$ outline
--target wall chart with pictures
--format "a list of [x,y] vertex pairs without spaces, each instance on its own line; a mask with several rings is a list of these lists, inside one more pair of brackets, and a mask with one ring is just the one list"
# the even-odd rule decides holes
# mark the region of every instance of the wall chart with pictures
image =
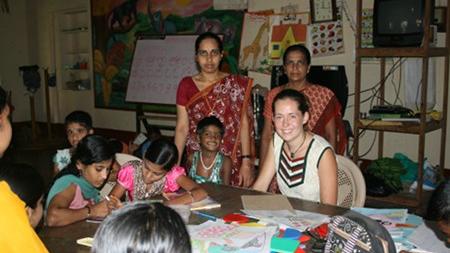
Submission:
[[327,22],[312,24],[309,27],[308,42],[309,48],[313,57],[327,56],[344,53],[344,42],[342,25],[342,21],[335,21],[331,22]]

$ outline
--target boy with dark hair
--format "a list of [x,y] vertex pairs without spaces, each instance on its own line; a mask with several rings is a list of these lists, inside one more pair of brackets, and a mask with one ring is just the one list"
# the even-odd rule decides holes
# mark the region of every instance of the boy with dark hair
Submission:
[[0,166],[0,181],[5,181],[9,185],[11,189],[25,204],[25,209],[32,227],[35,228],[39,223],[43,214],[43,200],[45,189],[43,178],[35,168],[26,164],[22,164],[2,163]]
[[89,134],[93,134],[94,133],[91,116],[86,112],[77,110],[79,111],[74,111],[65,117],[65,127],[67,139],[71,146],[70,148],[58,150],[53,159],[54,167],[54,175],[55,175],[70,163],[71,154],[76,147],[80,140]]

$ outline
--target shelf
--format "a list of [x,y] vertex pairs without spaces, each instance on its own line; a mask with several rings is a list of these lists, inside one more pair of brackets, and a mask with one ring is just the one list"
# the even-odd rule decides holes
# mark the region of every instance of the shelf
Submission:
[[68,11],[64,13],[66,14],[63,15],[70,16],[77,14],[87,14],[87,11],[83,9],[79,9],[79,10]]
[[[384,131],[402,133],[416,134],[420,134],[420,123],[390,121],[372,120],[364,119],[360,119],[358,122],[358,128],[367,130]],[[431,120],[426,123],[425,128],[425,132],[429,132],[437,130],[443,127],[442,126],[443,122],[439,121]]]
[[430,47],[427,52],[426,48],[410,47],[398,47],[396,48],[360,48],[356,50],[356,56],[359,57],[438,57],[442,57],[449,53],[447,48]]
[[63,70],[68,71],[77,71],[82,72],[89,71],[89,69],[79,69],[71,68],[67,68]]
[[89,31],[90,30],[86,27],[78,27],[80,28],[65,29],[60,32],[64,34],[69,34],[84,33]]
[[57,72],[57,82],[62,84],[61,88],[64,90],[73,90],[75,91],[91,89],[92,83],[92,55],[90,14],[88,6],[74,9],[70,9],[62,10],[56,13],[55,26],[55,47],[56,53],[55,55]]
[[[414,134],[418,136],[417,177],[418,186],[415,194],[404,192],[385,197],[373,197],[367,196],[367,200],[373,200],[416,208],[423,204],[424,198],[424,192],[422,187],[424,178],[423,166],[425,159],[425,153],[426,133],[441,129],[441,136],[440,143],[435,145],[440,145],[439,166],[442,169],[445,165],[445,157],[447,126],[449,78],[449,70],[450,58],[449,54],[450,46],[450,35],[446,33],[445,36],[440,36],[445,39],[444,45],[437,47],[425,44],[420,47],[393,47],[361,48],[361,40],[355,39],[355,54],[356,58],[355,67],[355,93],[354,100],[355,108],[353,117],[354,127],[353,158],[355,163],[359,160],[360,136],[361,131],[368,130],[379,131],[377,138],[378,140],[378,158],[384,157],[385,132],[391,132],[403,134]],[[409,57],[422,58],[422,79],[427,80],[429,74],[425,67],[431,57],[440,57],[444,58],[444,72],[436,71],[436,75],[440,75],[442,79],[442,119],[437,121],[430,120],[425,117],[420,119],[421,122],[385,121],[379,120],[361,119],[359,116],[361,112],[360,104],[363,103],[360,96],[363,84],[362,77],[362,57],[384,58],[405,57]],[[381,104],[385,101],[387,68],[385,59],[378,62],[380,67],[380,79],[379,94],[377,102]],[[363,0],[356,0],[356,7],[357,18],[356,31],[356,38],[361,38],[362,30],[362,26]],[[418,97],[421,106],[419,112],[423,115],[427,114],[426,103],[426,96],[423,95],[427,89],[428,82],[423,82],[420,91],[422,95]],[[424,25],[428,26],[431,22],[430,12],[426,11],[423,18]],[[431,32],[425,30],[423,37],[424,43],[430,42]],[[447,8],[445,24],[450,28],[450,8]],[[426,10],[433,7],[430,1],[426,1]],[[450,0],[447,0],[447,6],[450,6]],[[397,148],[402,149],[399,145]]]
[[63,54],[70,55],[79,55],[84,54],[82,55],[87,55],[90,53],[85,51],[81,51],[79,52],[66,52]]

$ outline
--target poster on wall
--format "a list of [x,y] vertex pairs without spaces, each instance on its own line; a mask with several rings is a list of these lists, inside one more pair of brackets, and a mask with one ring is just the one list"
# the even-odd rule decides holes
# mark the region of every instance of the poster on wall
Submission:
[[270,16],[269,45],[269,64],[274,65],[278,65],[282,64],[281,59],[285,49],[291,45],[296,44],[305,44],[307,40],[307,24],[309,24],[310,20],[309,12],[299,13],[291,13],[279,14],[275,14]]
[[268,50],[269,18],[271,16],[246,13],[244,17],[243,29],[240,49],[239,68],[248,71],[254,71],[262,73],[270,73],[271,69],[268,60]]
[[364,8],[366,9],[362,9],[362,13],[361,34],[361,47],[364,48],[373,48],[373,9]]
[[[229,72],[238,72],[239,43],[242,29],[243,11],[237,10],[214,10],[213,0],[186,0],[182,1],[176,0],[91,0],[92,29],[93,47],[95,106],[99,108],[124,109],[134,109],[135,104],[125,103],[125,96],[136,39],[139,34],[153,35],[176,34],[200,34],[208,31],[223,35],[225,57],[223,69]],[[167,108],[163,109],[156,107],[148,110],[166,112]],[[175,106],[171,107],[170,112],[175,111]]]
[[307,34],[307,25],[301,24],[282,24],[278,25],[273,25],[272,27],[270,40],[269,47],[269,56],[271,60],[271,65],[277,65],[281,64],[282,57],[286,49],[290,46],[296,44],[306,44]]
[[344,53],[344,45],[342,23],[341,21],[334,21],[332,22],[326,22],[322,23],[312,24],[308,27],[308,42],[309,48],[311,52],[312,57],[318,57],[335,55]]

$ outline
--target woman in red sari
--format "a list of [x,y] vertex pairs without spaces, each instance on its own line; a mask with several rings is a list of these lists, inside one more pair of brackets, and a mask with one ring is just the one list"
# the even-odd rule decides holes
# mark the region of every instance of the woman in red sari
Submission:
[[309,50],[302,45],[298,44],[287,48],[283,56],[283,64],[284,70],[288,78],[288,83],[284,85],[273,88],[268,94],[265,101],[264,115],[265,123],[262,132],[260,154],[260,161],[264,161],[268,146],[273,133],[272,118],[272,105],[274,97],[281,91],[285,89],[295,89],[305,94],[309,101],[309,110],[310,118],[307,126],[310,131],[325,138],[331,145],[337,154],[343,154],[347,143],[341,112],[341,106],[334,93],[329,89],[323,86],[309,83],[306,77],[309,71],[311,60],[311,56]]
[[[197,124],[202,118],[213,115],[222,121],[225,127],[221,152],[225,155],[230,157],[233,162],[231,180],[231,185],[241,185],[248,188],[254,180],[253,155],[253,142],[252,113],[250,99],[252,83],[247,77],[227,74],[219,70],[220,64],[223,57],[223,45],[221,39],[213,33],[203,33],[197,39],[195,45],[196,59],[200,72],[192,77],[185,77],[180,81],[177,92],[177,119],[175,133],[175,143],[180,152],[179,163],[185,146],[187,156],[200,149],[195,131]],[[215,157],[209,157],[206,153],[201,156],[206,167],[213,163]],[[211,138],[213,143],[216,138]]]

